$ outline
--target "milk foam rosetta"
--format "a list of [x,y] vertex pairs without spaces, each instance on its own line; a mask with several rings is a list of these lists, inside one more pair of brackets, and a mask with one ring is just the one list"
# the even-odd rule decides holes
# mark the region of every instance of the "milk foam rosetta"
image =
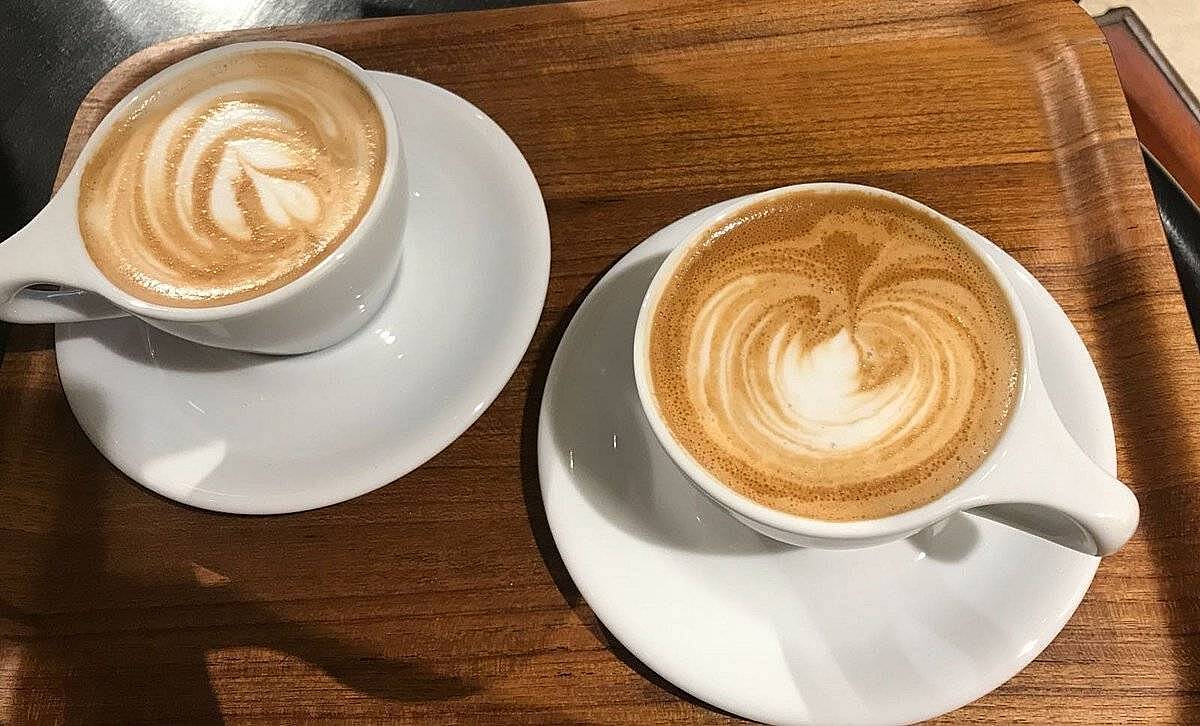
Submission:
[[658,408],[675,437],[703,467],[731,488],[767,506],[811,518],[845,520],[882,517],[928,503],[955,486],[981,463],[1002,432],[1018,388],[1020,351],[1015,325],[1001,289],[980,261],[941,220],[883,197],[863,192],[798,192],[759,203],[712,231],[684,259],[661,293],[650,328],[649,373]]
[[328,256],[354,228],[374,198],[385,160],[385,133],[380,113],[366,89],[343,68],[323,56],[290,50],[260,49],[221,57],[153,90],[113,126],[84,171],[77,214],[88,253],[109,280],[131,295],[156,304],[192,307],[220,305],[255,297],[290,282]]

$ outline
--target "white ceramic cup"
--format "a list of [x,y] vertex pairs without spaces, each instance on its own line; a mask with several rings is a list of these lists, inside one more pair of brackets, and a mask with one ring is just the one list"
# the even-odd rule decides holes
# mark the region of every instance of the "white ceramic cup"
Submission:
[[[841,183],[816,183],[786,187],[751,196],[700,225],[694,234],[667,257],[649,286],[639,314],[634,337],[634,372],[639,398],[654,433],[667,453],[698,489],[746,525],[767,536],[794,545],[838,549],[871,546],[910,536],[959,512],[971,510],[1091,554],[1106,555],[1117,551],[1132,535],[1138,520],[1139,506],[1131,490],[1099,467],[1080,449],[1057,416],[1038,371],[1036,353],[1027,317],[1008,280],[980,245],[961,225],[906,197],[875,188]],[[883,518],[842,522],[806,518],[767,507],[736,492],[710,473],[676,440],[659,411],[648,377],[649,330],[662,290],[686,254],[715,226],[770,196],[809,191],[824,192],[839,190],[863,191],[887,197],[946,220],[958,232],[963,243],[972,248],[1003,290],[1018,329],[1021,352],[1021,382],[1016,401],[1000,440],[979,467],[955,488],[926,505]]]
[[[382,90],[362,68],[340,55],[320,47],[293,42],[265,41],[232,44],[203,52],[172,65],[141,84],[111,110],[92,135],[58,192],[30,223],[0,245],[0,320],[16,323],[64,323],[132,315],[164,331],[195,342],[217,347],[275,354],[294,354],[315,351],[343,340],[364,325],[385,301],[399,268],[408,197],[404,154],[394,115]],[[280,49],[315,54],[332,60],[352,75],[369,93],[382,117],[385,133],[386,155],[380,182],[369,207],[353,231],[334,252],[294,281],[254,298],[225,305],[200,308],[172,307],[147,302],[122,291],[102,274],[87,253],[79,230],[77,210],[82,172],[111,127],[149,93],[181,75],[231,54],[264,49]],[[25,289],[40,282],[61,287],[56,291]]]

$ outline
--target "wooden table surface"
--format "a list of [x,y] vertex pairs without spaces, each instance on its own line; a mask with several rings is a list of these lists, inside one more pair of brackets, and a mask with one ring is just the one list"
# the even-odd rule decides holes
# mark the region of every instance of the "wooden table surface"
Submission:
[[103,459],[74,423],[57,378],[50,328],[14,327],[0,378],[0,722],[287,721],[310,718],[478,723],[708,723],[728,720],[671,687],[635,661],[599,627],[568,577],[548,534],[537,486],[534,433],[542,383],[557,340],[580,297],[612,262],[666,222],[720,199],[793,182],[836,179],[883,186],[924,201],[980,231],[1023,262],[1058,299],[1087,342],[1105,384],[1116,427],[1120,470],[1144,506],[1141,530],[1124,550],[1103,562],[1088,597],[1060,636],[1029,668],[995,692],[946,718],[945,722],[1066,723],[1200,722],[1199,468],[1200,364],[1120,88],[1100,30],[1070,2],[975,0],[816,3],[769,0],[730,3],[599,0],[474,14],[400,18],[184,38],[139,53],[107,76],[84,102],[64,153],[64,170],[105,110],[146,75],[197,50],[234,39],[279,37],[325,44],[370,68],[397,71],[441,84],[477,104],[510,132],[539,178],[550,213],[554,261],[546,309],[528,354],[502,395],[466,434],[419,470],[358,500],[303,514],[261,518],[217,515],[176,505],[139,488]]

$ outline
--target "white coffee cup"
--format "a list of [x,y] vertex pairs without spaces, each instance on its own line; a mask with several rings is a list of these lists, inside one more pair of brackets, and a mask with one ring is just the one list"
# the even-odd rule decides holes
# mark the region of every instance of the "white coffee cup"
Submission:
[[[744,524],[767,536],[794,545],[836,549],[866,547],[904,538],[939,523],[954,514],[971,510],[1091,554],[1106,555],[1115,552],[1132,536],[1138,522],[1139,506],[1131,490],[1098,466],[1079,448],[1055,412],[1038,370],[1036,352],[1027,317],[1009,281],[978,242],[961,225],[904,196],[871,187],[839,183],[819,183],[790,186],[753,195],[698,226],[694,234],[667,257],[650,284],[641,307],[634,336],[634,370],[638,395],[651,427],[664,449],[691,482],[702,492]],[[804,191],[827,192],[842,190],[867,191],[940,217],[960,233],[960,239],[977,253],[1004,293],[1017,326],[1021,351],[1021,384],[1015,404],[999,441],[980,466],[959,485],[927,505],[882,518],[841,522],[807,518],[767,507],[731,489],[706,470],[675,438],[658,409],[649,380],[649,331],[660,295],[683,258],[713,227],[772,196]]]
[[[16,323],[64,323],[133,315],[155,327],[191,341],[217,347],[275,354],[307,353],[337,343],[361,328],[384,303],[399,269],[408,198],[405,159],[395,117],[383,92],[362,68],[342,56],[319,46],[279,41],[263,41],[232,44],[203,52],[170,66],[138,86],[111,110],[86,143],[69,175],[45,208],[26,226],[0,245],[0,320]],[[152,91],[182,75],[234,53],[273,48],[319,55],[341,66],[365,87],[379,110],[385,132],[386,155],[378,188],[363,218],[332,254],[296,279],[279,288],[250,299],[218,306],[195,308],[166,306],[147,302],[122,291],[102,274],[86,251],[79,228],[77,212],[82,172],[114,123]],[[62,287],[57,291],[28,290],[28,286],[43,283]]]

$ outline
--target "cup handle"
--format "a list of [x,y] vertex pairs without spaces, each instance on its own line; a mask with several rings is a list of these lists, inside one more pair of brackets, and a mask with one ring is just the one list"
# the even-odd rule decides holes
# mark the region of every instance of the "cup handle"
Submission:
[[[68,323],[119,317],[129,314],[100,295],[76,288],[71,280],[80,281],[84,278],[79,272],[80,260],[75,259],[59,240],[65,228],[70,230],[75,221],[62,213],[63,203],[56,198],[27,225],[10,238],[0,243],[0,320],[12,323]],[[58,285],[58,290],[26,289],[35,284]]]
[[1140,507],[1132,491],[1123,483],[1101,468],[1080,448],[1059,418],[1040,379],[1035,375],[1017,418],[1009,422],[1012,437],[986,476],[984,506],[973,507],[970,511],[1043,537],[1088,554],[1104,556],[1115,552],[1128,541],[1137,527]]

